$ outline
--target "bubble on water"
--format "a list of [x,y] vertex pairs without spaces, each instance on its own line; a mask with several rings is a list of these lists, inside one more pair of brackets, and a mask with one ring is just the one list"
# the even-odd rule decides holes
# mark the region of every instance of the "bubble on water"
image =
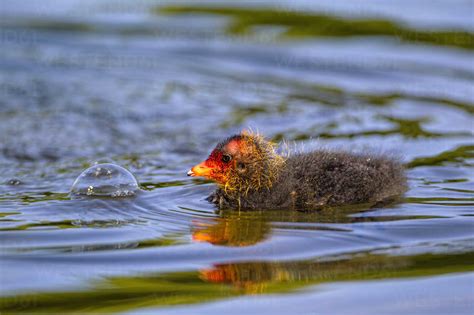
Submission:
[[124,168],[118,165],[110,163],[102,163],[93,165],[81,173],[72,185],[71,192],[71,196],[123,197],[127,197],[134,196],[139,190],[139,186],[137,181],[133,174]]
[[116,164],[116,163],[113,159],[106,157],[102,158],[101,158],[97,160],[92,163],[93,165],[102,164]]

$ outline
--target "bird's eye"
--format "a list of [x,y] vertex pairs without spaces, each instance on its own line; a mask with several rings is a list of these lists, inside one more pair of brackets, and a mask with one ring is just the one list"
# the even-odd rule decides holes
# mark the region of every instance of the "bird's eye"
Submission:
[[221,162],[227,163],[231,161],[232,157],[229,155],[225,154],[226,155],[223,155],[221,160],[223,161]]

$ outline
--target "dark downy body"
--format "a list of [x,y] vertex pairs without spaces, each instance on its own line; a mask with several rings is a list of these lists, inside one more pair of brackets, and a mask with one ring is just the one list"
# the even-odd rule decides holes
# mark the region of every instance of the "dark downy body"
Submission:
[[375,204],[395,199],[403,194],[407,188],[403,165],[395,160],[381,155],[363,154],[358,154],[325,150],[320,150],[309,153],[298,153],[288,158],[272,186],[246,192],[228,193],[222,188],[218,188],[215,193],[208,197],[209,201],[216,203],[222,209],[292,209],[303,210],[316,209],[327,206],[333,206],[368,203]]

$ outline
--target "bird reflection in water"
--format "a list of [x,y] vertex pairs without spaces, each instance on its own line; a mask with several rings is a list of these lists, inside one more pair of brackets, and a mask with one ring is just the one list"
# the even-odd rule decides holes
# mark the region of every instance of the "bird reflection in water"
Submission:
[[[390,270],[403,268],[410,261],[404,257],[390,258],[380,255],[365,254],[357,257],[334,257],[330,259],[292,262],[267,262],[260,261],[223,264],[217,264],[210,268],[199,270],[199,276],[204,281],[219,284],[230,285],[246,294],[254,294],[277,291],[291,284],[298,286],[321,282],[369,278],[382,270]],[[220,212],[220,216],[207,221],[195,221],[192,232],[194,242],[206,242],[218,246],[242,247],[255,245],[267,239],[271,233],[271,222],[310,222],[314,223],[339,222],[354,221],[348,214],[366,210],[353,208],[342,214],[341,210],[328,209],[324,211],[308,213],[294,212],[290,213],[286,212],[250,211],[246,212],[228,211]],[[314,225],[311,229],[329,229]],[[340,230],[345,233],[351,230]]]
[[230,211],[228,212],[221,212],[221,216],[217,218],[213,218],[212,222],[206,222],[200,221],[194,223],[192,235],[194,241],[210,243],[214,245],[242,247],[243,246],[250,246],[258,243],[262,241],[268,236],[271,229],[267,218],[263,212],[240,212]]
[[382,278],[394,276],[399,273],[416,267],[416,259],[407,256],[395,257],[367,254],[356,257],[342,257],[321,261],[316,260],[295,262],[255,262],[220,264],[215,265],[211,268],[200,270],[199,275],[202,280],[211,283],[229,285],[246,294],[254,294],[286,291],[292,287],[296,288],[314,284],[337,281],[344,281],[372,279],[383,274]]
[[193,221],[192,235],[193,241],[202,242],[206,242],[214,245],[239,247],[255,245],[269,237],[272,227],[270,226],[278,221],[279,227],[284,228],[287,223],[290,229],[295,228],[290,224],[297,223],[304,223],[309,224],[309,229],[314,230],[327,230],[347,232],[348,230],[328,226],[322,224],[331,223],[352,223],[384,221],[397,219],[396,217],[372,216],[355,217],[350,215],[372,210],[373,206],[369,204],[364,204],[355,206],[326,207],[315,211],[244,211],[222,210],[218,211],[219,217],[206,220]]

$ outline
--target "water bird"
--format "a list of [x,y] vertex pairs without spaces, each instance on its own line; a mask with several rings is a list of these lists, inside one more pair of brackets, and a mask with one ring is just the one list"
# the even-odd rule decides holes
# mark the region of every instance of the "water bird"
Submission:
[[215,181],[218,185],[218,189],[206,199],[217,205],[219,209],[275,210],[282,209],[310,210],[328,206],[337,206],[357,204],[380,204],[393,200],[403,195],[407,188],[406,178],[403,165],[396,159],[381,154],[348,152],[336,150],[320,149],[310,152],[298,152],[285,157],[278,153],[275,144],[256,133],[246,131],[229,137],[217,144],[205,161],[191,168],[187,174],[189,176],[200,176]]

